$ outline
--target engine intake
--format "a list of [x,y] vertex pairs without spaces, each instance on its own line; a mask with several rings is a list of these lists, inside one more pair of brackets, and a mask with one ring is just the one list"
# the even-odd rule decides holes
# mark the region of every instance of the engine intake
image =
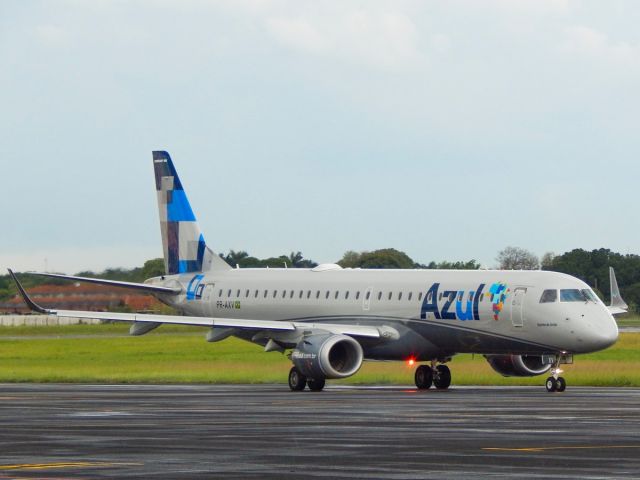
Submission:
[[485,357],[494,370],[504,376],[510,376],[523,377],[540,375],[550,370],[552,364],[544,363],[541,355],[514,355],[508,354],[506,355],[485,355]]
[[360,369],[364,357],[362,348],[356,340],[346,335],[328,334],[324,335],[312,335],[307,337],[298,344],[292,353],[291,358],[296,368],[305,376],[316,379],[326,378],[330,379],[345,378],[354,374]]

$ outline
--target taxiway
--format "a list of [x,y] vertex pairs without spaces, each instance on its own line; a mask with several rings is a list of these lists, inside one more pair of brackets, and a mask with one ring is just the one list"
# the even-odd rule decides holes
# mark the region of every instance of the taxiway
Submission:
[[413,388],[328,386],[324,392],[290,392],[286,385],[210,386],[4,384],[0,386],[0,478],[269,478],[374,478],[387,479],[498,478],[637,478],[640,467],[640,389],[570,387],[563,394],[549,394],[541,387],[453,387],[448,391],[417,391]]

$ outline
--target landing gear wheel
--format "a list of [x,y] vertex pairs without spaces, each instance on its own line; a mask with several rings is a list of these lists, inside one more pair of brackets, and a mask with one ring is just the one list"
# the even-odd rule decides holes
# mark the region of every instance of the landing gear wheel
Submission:
[[548,392],[552,392],[556,391],[557,386],[556,379],[553,377],[548,377],[546,380],[545,385]]
[[289,386],[292,391],[301,391],[305,388],[307,381],[306,377],[300,373],[296,367],[292,367],[289,373],[289,379],[288,377]]
[[564,378],[562,377],[558,377],[555,381],[555,391],[560,392],[561,392],[565,391],[566,387],[566,382]]
[[450,386],[451,382],[451,373],[449,368],[445,365],[437,365],[435,374],[433,378],[433,383],[437,389],[446,389]]
[[309,379],[307,380],[307,384],[310,390],[313,391],[322,391],[325,385],[325,380],[326,379],[323,378],[319,379]]
[[429,389],[433,382],[433,372],[431,368],[425,365],[421,365],[416,368],[414,379],[415,379],[415,383],[418,389]]

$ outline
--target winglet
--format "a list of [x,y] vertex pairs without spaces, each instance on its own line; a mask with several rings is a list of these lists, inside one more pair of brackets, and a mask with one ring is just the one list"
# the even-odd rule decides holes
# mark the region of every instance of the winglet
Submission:
[[617,282],[614,270],[612,267],[609,267],[610,281],[611,303],[610,301],[609,309],[613,314],[626,313],[628,310],[628,306],[621,296]]
[[18,280],[14,273],[11,269],[7,269],[10,275],[16,284],[20,294],[27,305],[30,309],[36,312],[43,314],[51,314],[56,312],[42,307],[36,303],[30,298],[21,284]]

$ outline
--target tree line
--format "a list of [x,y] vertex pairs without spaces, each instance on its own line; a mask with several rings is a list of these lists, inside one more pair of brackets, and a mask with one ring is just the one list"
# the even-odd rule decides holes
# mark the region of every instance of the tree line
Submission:
[[[640,303],[640,256],[633,254],[620,254],[604,248],[588,251],[578,248],[557,256],[550,252],[544,254],[540,259],[530,251],[517,247],[509,246],[499,252],[496,258],[497,263],[496,268],[509,270],[514,269],[534,270],[538,269],[562,272],[575,276],[590,285],[599,296],[608,301],[610,293],[609,278],[609,265],[615,269],[622,296],[634,311],[639,311]],[[369,251],[347,251],[337,263],[344,268],[397,269],[478,269],[482,266],[476,260],[448,261],[421,263],[415,261],[404,252],[391,248]],[[305,258],[300,251],[292,252],[288,255],[260,259],[242,250],[230,250],[227,254],[219,254],[233,268],[312,268],[318,265],[315,261]],[[142,266],[131,269],[110,268],[98,273],[90,271],[79,272],[75,275],[143,283],[146,278],[164,275],[164,261],[160,257],[146,261]],[[65,284],[64,280],[52,279],[28,275],[21,278],[26,288],[46,284]],[[16,292],[13,283],[8,275],[0,276],[0,299],[11,298]]]

